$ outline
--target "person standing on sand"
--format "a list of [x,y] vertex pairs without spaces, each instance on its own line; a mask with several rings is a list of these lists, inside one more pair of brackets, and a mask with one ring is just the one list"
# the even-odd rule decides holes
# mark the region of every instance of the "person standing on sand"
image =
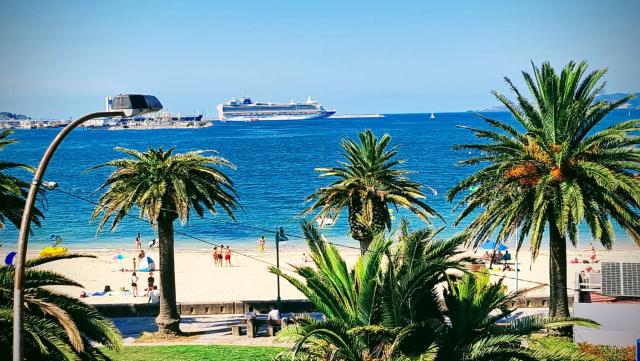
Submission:
[[214,263],[215,266],[219,265],[218,264],[218,246],[214,247],[212,255]]
[[148,296],[153,289],[155,281],[154,277],[153,276],[153,272],[149,272],[149,276],[147,279],[147,286],[148,284],[146,291],[145,296]]
[[136,258],[135,256],[131,259],[133,259],[133,269],[131,269],[135,272],[137,270],[136,265]]
[[224,256],[225,262],[228,267],[231,267],[231,251],[229,247],[230,246],[227,246],[225,251]]
[[258,241],[258,247],[259,255],[262,256],[263,256],[265,248],[266,240],[265,242],[264,235],[261,235],[260,239]]
[[140,252],[142,249],[140,233],[137,233],[137,235],[135,241],[136,252]]
[[137,286],[138,278],[135,271],[132,273],[131,280],[131,284],[133,297],[138,297],[138,290]]
[[222,267],[223,265],[223,261],[224,247],[225,249],[224,245],[220,245],[220,249],[218,255],[218,265]]

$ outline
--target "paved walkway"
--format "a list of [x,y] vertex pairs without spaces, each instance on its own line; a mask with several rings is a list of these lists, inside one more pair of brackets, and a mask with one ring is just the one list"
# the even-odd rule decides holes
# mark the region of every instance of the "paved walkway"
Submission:
[[144,332],[153,332],[157,331],[154,317],[133,317],[111,318],[115,325],[121,332],[126,345],[153,345],[196,344],[218,344],[241,345],[280,346],[287,348],[288,344],[280,342],[274,342],[274,337],[266,337],[265,333],[267,329],[262,329],[259,333],[259,337],[253,338],[249,338],[245,335],[241,336],[235,336],[231,335],[231,325],[241,322],[244,317],[243,315],[209,315],[205,316],[186,316],[181,318],[181,330],[189,333],[194,332],[198,334],[192,339],[186,340],[183,342],[165,342],[143,343],[135,340]]
[[[181,342],[165,342],[143,343],[135,340],[144,332],[154,332],[158,330],[155,321],[155,317],[133,317],[111,318],[115,325],[121,331],[125,345],[166,345],[189,344],[210,344],[233,345],[250,345],[290,347],[287,343],[273,341],[275,337],[267,337],[265,327],[260,330],[259,337],[249,339],[246,335],[240,336],[231,336],[231,325],[240,323],[244,315],[208,315],[206,316],[184,316],[181,320],[181,331],[197,334]],[[537,308],[517,309],[508,321],[530,315],[540,314],[545,315],[549,309]],[[320,319],[321,315],[313,312],[312,317]]]

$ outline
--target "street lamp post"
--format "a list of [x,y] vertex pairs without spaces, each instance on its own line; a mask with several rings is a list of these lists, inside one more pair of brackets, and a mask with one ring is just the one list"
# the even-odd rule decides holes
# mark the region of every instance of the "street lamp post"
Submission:
[[[275,237],[276,249],[276,265],[278,270],[280,270],[279,261],[279,243],[283,241],[287,241],[289,237],[286,237],[285,232],[283,227],[279,227],[276,231]],[[280,310],[281,308],[280,284],[280,277],[277,273],[277,309]]]
[[114,97],[111,110],[87,114],[69,123],[53,140],[45,152],[34,175],[25,204],[19,234],[17,253],[15,257],[14,286],[13,339],[13,361],[23,361],[23,328],[24,324],[23,313],[23,298],[24,266],[26,255],[33,207],[36,199],[37,193],[50,160],[60,144],[71,131],[83,123],[89,120],[102,117],[131,116],[162,110],[162,106],[156,97],[145,95],[118,95]]

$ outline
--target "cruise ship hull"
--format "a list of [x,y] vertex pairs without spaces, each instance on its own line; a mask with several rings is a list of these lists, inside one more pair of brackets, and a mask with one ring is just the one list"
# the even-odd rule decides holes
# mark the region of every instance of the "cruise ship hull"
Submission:
[[325,118],[335,114],[335,110],[326,110],[317,102],[313,101],[309,98],[306,103],[298,103],[292,102],[287,104],[267,103],[254,103],[248,98],[242,98],[240,101],[232,100],[224,104],[220,104],[216,107],[220,121],[238,121],[243,122],[266,121],[281,121],[304,120]]
[[289,115],[281,114],[283,115],[255,116],[246,115],[238,116],[231,116],[223,115],[218,118],[222,121],[240,121],[244,122],[263,121],[282,121],[301,120],[305,120],[325,118],[333,115],[336,111],[327,111],[322,113],[299,115]]

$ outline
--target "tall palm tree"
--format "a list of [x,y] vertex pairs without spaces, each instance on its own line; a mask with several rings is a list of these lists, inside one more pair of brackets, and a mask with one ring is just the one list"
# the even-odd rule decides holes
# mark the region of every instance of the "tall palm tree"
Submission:
[[[33,173],[33,168],[25,164],[12,162],[0,161],[0,229],[4,229],[6,221],[11,223],[19,229],[23,213],[25,200],[28,194],[29,184],[11,175],[4,174],[4,171],[12,169],[22,169]],[[7,139],[13,133],[13,129],[7,129],[0,132],[0,151],[8,145],[15,143],[17,139]],[[35,207],[32,213],[32,221],[36,226],[40,226],[40,220],[44,215]]]
[[336,219],[343,208],[348,207],[348,218],[352,237],[360,242],[361,252],[365,253],[375,234],[391,227],[390,205],[403,207],[408,209],[422,219],[428,221],[431,216],[440,216],[437,212],[422,200],[425,196],[419,183],[410,181],[407,177],[410,171],[398,168],[405,161],[394,159],[397,154],[397,145],[387,149],[392,138],[386,133],[379,140],[370,129],[358,134],[360,142],[349,139],[342,139],[343,156],[347,161],[341,161],[338,167],[315,169],[321,173],[320,177],[333,177],[338,178],[328,186],[319,189],[307,197],[307,201],[316,200],[304,213],[309,214],[319,209],[318,216]]
[[[85,255],[71,254],[65,255],[31,259],[26,261],[24,279],[25,324],[24,328],[25,358],[31,360],[109,360],[95,343],[101,344],[111,349],[118,349],[123,346],[120,334],[113,324],[93,307],[75,298],[52,291],[50,286],[82,286],[58,273],[34,267],[58,260],[82,257],[96,257]],[[5,356],[9,355],[12,345],[12,319],[14,267],[3,265],[0,269],[0,346]]]
[[[594,130],[606,115],[632,97],[628,96],[614,102],[596,101],[596,97],[606,85],[601,81],[607,69],[594,70],[588,74],[586,62],[567,64],[559,75],[545,62],[540,69],[533,64],[533,76],[523,71],[523,76],[530,93],[529,100],[505,77],[507,83],[516,96],[517,102],[513,103],[500,93],[493,92],[497,99],[508,108],[517,123],[517,127],[480,115],[493,129],[489,130],[468,128],[484,141],[477,144],[464,144],[454,147],[480,152],[480,154],[461,163],[475,165],[482,163],[486,165],[451,189],[447,197],[451,202],[458,194],[464,194],[457,206],[463,209],[455,224],[468,217],[474,217],[468,228],[475,246],[496,235],[498,242],[504,242],[519,229],[518,249],[529,236],[533,260],[538,255],[544,232],[548,229],[550,252],[550,316],[568,316],[566,240],[577,246],[579,225],[583,223],[588,226],[594,239],[610,250],[614,241],[613,220],[623,228],[636,243],[640,245],[640,180],[635,176],[640,169],[640,151],[637,147],[640,138],[629,133],[640,130],[640,120],[618,122],[599,131]],[[473,192],[466,191],[471,187],[476,188]]]
[[101,217],[98,229],[99,232],[112,217],[110,229],[114,229],[134,206],[138,208],[140,217],[146,217],[158,231],[160,263],[160,311],[156,321],[160,333],[179,334],[180,319],[176,304],[174,260],[174,221],[179,218],[182,223],[187,223],[192,210],[202,218],[206,209],[215,215],[218,207],[235,221],[234,212],[239,205],[233,183],[229,177],[212,165],[234,168],[233,164],[221,157],[203,155],[208,151],[195,151],[175,155],[172,148],[168,150],[150,148],[145,152],[122,148],[115,148],[133,158],[116,159],[91,168],[115,167],[116,169],[98,190],[108,188],[101,197],[92,215],[92,220]]

